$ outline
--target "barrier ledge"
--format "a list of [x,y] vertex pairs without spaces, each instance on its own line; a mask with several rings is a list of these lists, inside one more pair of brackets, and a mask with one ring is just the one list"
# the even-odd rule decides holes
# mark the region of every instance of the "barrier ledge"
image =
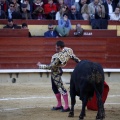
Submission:
[[[52,70],[40,69],[1,69],[0,72],[0,74],[7,73],[50,73],[51,71]],[[120,72],[120,69],[104,69],[104,72]],[[73,72],[73,69],[62,69],[64,70],[62,71],[67,73],[68,71],[68,73]]]
[[[56,20],[33,20],[35,19],[29,20],[31,19],[26,20],[18,19],[14,19],[14,23],[18,24],[22,25],[21,24],[25,22],[26,23],[29,25],[49,25],[47,24],[51,23],[55,25],[59,24],[58,23],[58,21]],[[77,25],[75,24],[80,23],[82,25],[90,25],[90,24],[89,20],[71,20],[72,25]],[[120,23],[119,21],[109,20],[108,21],[108,25],[119,25]],[[7,23],[7,19],[0,19],[0,25],[6,24]]]

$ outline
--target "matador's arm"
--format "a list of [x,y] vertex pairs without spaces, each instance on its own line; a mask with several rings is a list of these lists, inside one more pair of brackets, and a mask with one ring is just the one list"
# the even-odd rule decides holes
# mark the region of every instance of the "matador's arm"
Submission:
[[77,63],[81,61],[78,57],[75,57],[77,56],[73,53],[71,57],[71,59],[73,59],[76,63],[77,61]]
[[58,66],[60,61],[59,60],[58,58],[54,58],[54,59],[49,65],[43,64],[38,64],[39,68],[42,69],[51,69]]
[[73,60],[78,63],[78,62],[82,61],[72,52],[74,51],[70,48],[65,49],[67,50],[67,52],[72,60]]

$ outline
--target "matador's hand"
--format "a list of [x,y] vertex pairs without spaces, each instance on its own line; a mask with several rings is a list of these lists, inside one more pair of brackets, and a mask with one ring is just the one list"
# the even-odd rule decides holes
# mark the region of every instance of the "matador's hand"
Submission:
[[38,61],[37,66],[41,69],[46,69],[47,67],[47,65],[46,64],[42,64],[39,62]]
[[41,64],[39,61],[37,64],[38,68]]
[[44,64],[40,64],[39,67],[41,69],[46,69],[46,65]]

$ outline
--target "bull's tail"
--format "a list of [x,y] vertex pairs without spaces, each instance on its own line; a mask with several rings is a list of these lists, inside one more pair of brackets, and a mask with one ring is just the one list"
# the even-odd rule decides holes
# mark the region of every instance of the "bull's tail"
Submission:
[[97,100],[102,101],[102,96],[96,87],[95,81],[94,83],[93,81],[93,85],[97,98]]

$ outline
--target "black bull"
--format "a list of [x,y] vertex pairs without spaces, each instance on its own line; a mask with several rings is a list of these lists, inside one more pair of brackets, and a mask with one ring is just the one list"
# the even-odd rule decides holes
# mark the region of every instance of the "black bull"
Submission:
[[96,118],[96,120],[102,120],[105,116],[104,108],[104,104],[102,102],[102,96],[104,84],[104,74],[102,66],[100,64],[86,60],[83,60],[79,62],[75,68],[71,76],[70,85],[70,90],[71,104],[71,108],[70,112],[68,116],[71,117],[75,116],[74,115],[74,106],[76,102],[76,98],[75,100],[76,95],[79,96],[79,97],[82,102],[82,108],[81,112],[79,116],[79,120],[84,119],[85,115],[85,108],[89,99],[93,97],[95,91],[97,98],[97,102],[98,110]]

